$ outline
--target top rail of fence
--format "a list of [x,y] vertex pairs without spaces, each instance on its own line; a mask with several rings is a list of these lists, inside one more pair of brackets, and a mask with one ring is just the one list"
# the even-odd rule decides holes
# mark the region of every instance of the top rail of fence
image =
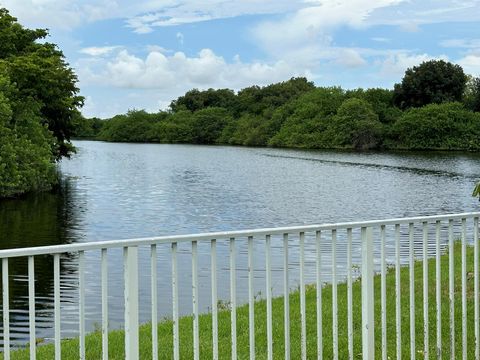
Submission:
[[156,244],[164,244],[197,241],[209,241],[213,239],[224,239],[253,236],[278,235],[305,232],[311,232],[338,229],[386,226],[391,225],[441,221],[450,220],[457,220],[480,217],[480,212],[467,212],[465,213],[451,214],[428,216],[397,218],[390,219],[321,224],[285,227],[242,230],[180,235],[138,238],[134,239],[114,240],[58,245],[20,248],[0,250],[0,258],[7,258],[28,256],[62,254],[81,251],[98,250],[106,248],[119,248],[137,246],[142,246]]

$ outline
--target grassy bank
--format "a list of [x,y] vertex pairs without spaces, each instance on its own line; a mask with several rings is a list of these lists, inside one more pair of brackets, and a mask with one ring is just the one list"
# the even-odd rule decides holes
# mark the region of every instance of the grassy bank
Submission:
[[[395,319],[395,274],[391,268],[386,278],[387,290],[387,321],[388,357],[396,359]],[[410,350],[409,325],[409,269],[405,267],[401,269],[402,335],[402,349],[404,358],[409,358]],[[449,353],[448,259],[448,255],[444,255],[441,260],[442,328],[443,351],[446,358]],[[416,337],[418,358],[423,358],[423,301],[422,262],[415,265]],[[307,330],[307,342],[308,358],[316,358],[316,291],[314,287],[308,287],[306,292]],[[473,317],[474,307],[473,286],[473,248],[468,248],[467,256],[468,344],[468,358],[474,358],[474,348]],[[323,290],[323,314],[324,358],[328,359],[332,358],[332,308],[331,303],[332,295],[331,286],[326,286]],[[338,287],[339,315],[339,359],[347,359],[347,286],[341,283]],[[283,298],[275,298],[273,302],[273,316],[274,358],[280,359],[284,358]],[[291,344],[292,359],[300,358],[300,301],[298,291],[290,294]],[[255,304],[256,352],[258,359],[266,359],[266,303],[258,300]],[[455,305],[456,349],[461,351],[461,270],[460,245],[455,246]],[[361,282],[355,282],[353,286],[353,302],[354,350],[355,358],[361,358]],[[435,354],[436,334],[435,275],[435,260],[429,260],[429,296],[430,342],[431,355]],[[238,358],[247,359],[249,352],[248,329],[248,306],[242,306],[237,309]],[[221,359],[230,358],[230,313],[222,310],[219,314],[219,351]],[[212,358],[211,317],[208,313],[200,317],[200,350],[202,359]],[[192,344],[192,317],[183,317],[180,322],[180,343],[182,359],[193,359]],[[165,321],[158,325],[160,359],[172,359],[172,321]],[[109,359],[124,359],[123,331],[114,331],[109,334]],[[101,333],[92,333],[86,337],[87,359],[101,359]],[[149,324],[141,326],[140,341],[141,359],[151,359],[151,328]],[[377,358],[380,354],[381,335],[380,330],[380,276],[375,277],[376,303],[376,332]],[[78,339],[62,341],[62,359],[78,359]],[[37,355],[39,359],[53,359],[54,350],[52,345],[38,346]],[[12,359],[28,359],[28,350],[20,350],[12,353]]]

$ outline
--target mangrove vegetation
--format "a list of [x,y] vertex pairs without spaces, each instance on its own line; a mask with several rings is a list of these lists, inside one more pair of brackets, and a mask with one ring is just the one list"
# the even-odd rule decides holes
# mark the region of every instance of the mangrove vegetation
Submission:
[[33,30],[25,28],[5,9],[0,9],[0,188],[0,197],[11,197],[23,193],[51,188],[57,181],[55,162],[63,156],[66,156],[74,149],[69,141],[72,129],[72,120],[84,99],[78,95],[79,90],[76,86],[77,77],[65,61],[63,54],[56,45],[45,41],[49,33],[44,29]]
[[263,87],[251,86],[237,92],[227,89],[190,90],[172,102],[167,110],[151,113],[141,110],[133,110],[106,120],[77,118],[75,122],[75,136],[114,142],[138,142],[216,144],[322,149],[355,149],[458,150],[479,151],[480,147],[480,79],[465,74],[460,66],[441,60],[430,60],[407,70],[402,80],[391,89],[374,88],[345,90],[340,87],[318,87],[305,78],[295,78]]

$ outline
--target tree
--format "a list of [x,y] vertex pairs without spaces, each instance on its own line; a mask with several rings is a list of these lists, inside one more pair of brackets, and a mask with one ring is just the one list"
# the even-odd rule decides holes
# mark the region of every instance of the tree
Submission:
[[163,112],[155,113],[148,113],[144,110],[130,110],[124,115],[117,115],[110,119],[103,121],[98,136],[101,140],[123,142],[146,142],[154,140],[158,138],[154,133],[153,127],[158,122],[164,119],[167,114]]
[[475,77],[468,75],[467,83],[465,89],[463,102],[467,108],[475,112],[480,112],[480,77]]
[[216,90],[210,88],[210,89],[203,91],[194,88],[170,103],[170,108],[173,112],[177,112],[181,110],[188,110],[193,112],[210,107],[221,107],[230,109],[234,108],[236,98],[233,90],[227,89],[220,89]]
[[78,114],[78,107],[82,105],[84,99],[78,95],[79,90],[76,86],[77,78],[73,71],[67,64],[61,51],[53,44],[44,41],[48,34],[46,29],[31,30],[23,27],[6,9],[0,8],[0,183],[0,197],[9,197],[28,192],[47,189],[57,182],[55,163],[61,156],[66,155],[74,148],[69,141],[73,117]]
[[469,111],[460,103],[445,103],[443,104],[432,104],[419,108],[412,108],[405,112],[395,124],[393,130],[396,135],[399,147],[422,150],[432,149],[445,150],[480,150],[480,114]]
[[274,110],[292,100],[299,97],[303,94],[315,89],[315,87],[313,83],[302,77],[292,78],[287,81],[271,84],[265,87],[253,86],[245,88],[239,91],[237,95],[237,108],[234,112],[234,116],[239,116],[242,114],[261,115],[268,117],[273,114]]
[[227,110],[223,108],[210,107],[210,108],[203,109],[193,114],[192,121],[192,126],[193,142],[199,144],[212,144],[217,143],[223,130],[231,121],[231,116]]
[[258,146],[266,146],[270,137],[269,134],[269,122],[261,116],[257,116],[249,114],[245,114],[237,120],[231,122],[225,127],[219,140],[220,143],[226,143],[235,145]]
[[11,105],[14,113],[13,121],[17,112],[21,110],[26,100],[32,100],[38,103],[42,123],[46,123],[56,139],[57,158],[68,154],[72,147],[69,141],[73,126],[71,122],[79,107],[83,106],[83,97],[78,95],[77,78],[73,71],[66,62],[63,53],[53,44],[46,42],[38,42],[48,37],[48,31],[44,29],[29,30],[25,28],[5,9],[0,9],[0,63],[0,67],[4,69],[9,77],[16,85],[16,92],[10,95]]
[[[56,179],[55,167],[53,161],[52,148],[54,144],[53,136],[45,127],[41,125],[38,116],[38,109],[35,103],[26,101],[23,105],[22,112],[15,115],[8,96],[15,89],[5,76],[0,75],[0,197],[8,197],[29,191],[49,188]],[[14,126],[12,120],[14,115],[16,116]]]
[[380,88],[371,88],[367,89],[357,88],[359,89],[350,90],[346,91],[346,98],[356,98],[360,99],[365,100],[370,103],[374,111],[378,115],[380,122],[385,124],[389,124],[394,123],[401,113],[399,109],[393,105],[393,98],[394,94],[393,90]]
[[463,96],[467,78],[461,66],[457,65],[441,60],[430,60],[407,70],[400,84],[395,84],[394,91],[394,103],[402,109],[413,107],[421,107],[433,103],[437,103],[461,101]]
[[371,149],[378,147],[381,141],[382,129],[382,125],[379,120],[378,116],[374,111],[371,104],[364,100],[356,98],[351,98],[344,101],[338,110],[334,118],[328,131],[332,139],[334,139],[334,145],[339,146],[364,150]]
[[79,112],[73,117],[72,121],[73,125],[73,129],[72,136],[78,138],[95,138],[99,133],[103,127],[104,121],[96,117],[92,118],[85,118]]
[[167,143],[193,143],[192,124],[192,118],[193,116],[191,112],[187,110],[180,110],[180,111],[166,115],[164,112],[161,120],[152,125],[151,134],[151,138],[158,142]]
[[280,108],[274,114],[271,120],[277,120],[281,126],[276,134],[269,140],[269,145],[283,147],[293,147],[320,148],[331,147],[327,140],[325,141],[323,134],[345,98],[345,91],[338,87],[326,87],[324,88],[317,88],[304,94]]

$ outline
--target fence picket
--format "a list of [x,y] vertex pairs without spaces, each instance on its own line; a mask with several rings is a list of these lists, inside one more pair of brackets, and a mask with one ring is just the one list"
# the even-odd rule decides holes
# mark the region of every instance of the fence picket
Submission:
[[[239,231],[29,248],[0,250],[2,264],[3,358],[9,359],[14,348],[17,328],[11,316],[17,316],[16,301],[9,288],[15,281],[25,281],[25,274],[9,273],[10,258],[27,257],[28,327],[29,359],[37,358],[36,336],[42,329],[36,327],[36,289],[35,256],[53,254],[53,349],[56,360],[61,357],[62,311],[68,311],[68,300],[61,297],[70,269],[65,262],[70,254],[78,254],[78,314],[75,321],[79,331],[77,355],[81,360],[87,357],[86,335],[89,322],[86,301],[90,304],[90,268],[86,267],[87,252],[100,250],[101,352],[104,360],[109,358],[108,330],[108,250],[123,248],[125,317],[125,358],[135,360],[140,357],[138,316],[145,314],[139,308],[140,281],[147,277],[150,282],[151,304],[148,308],[151,322],[151,355],[156,359],[160,354],[157,326],[159,300],[157,296],[157,248],[166,244],[171,245],[172,328],[172,355],[175,360],[185,357],[202,358],[211,350],[212,359],[224,358],[225,350],[220,341],[226,335],[219,332],[219,317],[223,316],[218,307],[219,295],[229,298],[231,359],[281,356],[287,360],[295,355],[305,360],[316,353],[317,360],[327,356],[332,359],[345,358],[352,360],[361,352],[364,359],[375,359],[375,345],[378,358],[388,359],[396,355],[397,360],[404,358],[402,346],[409,343],[409,358],[441,358],[450,353],[450,359],[473,357],[480,360],[480,246],[478,235],[480,213],[459,214]],[[211,324],[212,348],[207,351],[200,341],[201,296],[205,270],[199,243],[209,241],[211,296]],[[191,348],[180,348],[181,322],[179,307],[189,300],[179,296],[180,279],[184,287],[185,276],[192,281],[191,306],[185,315],[193,315]],[[265,281],[265,300],[266,316],[259,325],[255,323],[255,278],[254,259]],[[361,279],[362,305],[362,341],[357,350],[354,311],[356,304],[356,275]],[[149,247],[149,271],[139,277],[138,266],[140,247]],[[324,344],[324,309],[328,306],[331,311],[331,343]],[[298,298],[300,309],[290,309],[290,283],[299,280]],[[266,326],[266,353],[255,345],[259,327]],[[331,303],[322,303],[322,286],[325,279],[330,283]],[[241,310],[237,309],[237,302],[248,301],[248,335]],[[191,257],[192,272],[185,275],[181,270],[184,254]],[[230,290],[220,288],[216,273],[228,268],[225,278]],[[361,233],[361,254],[356,254],[352,236],[358,229]],[[408,316],[409,339],[402,339],[402,319]],[[217,265],[217,245],[230,255]],[[378,344],[375,343],[374,319],[379,319]],[[191,244],[191,251],[179,250],[179,243]],[[291,326],[291,315],[299,316],[299,326]],[[265,250],[265,254],[254,249],[254,238]],[[249,263],[247,268],[237,267],[237,257],[240,265],[242,257]],[[444,315],[442,330],[442,306],[449,311],[449,316]],[[330,232],[332,236],[322,240],[322,233]],[[443,252],[448,249],[448,260],[441,257]],[[396,266],[391,275],[386,266]],[[379,292],[374,292],[374,284],[379,284]],[[402,304],[403,295],[407,297],[408,304]],[[310,290],[309,283],[314,281],[315,289]],[[435,299],[429,300],[430,292],[435,293]],[[379,277],[374,279],[374,271],[379,271]],[[283,301],[273,299],[283,294]],[[455,238],[460,237],[460,244],[455,244]],[[415,294],[422,285],[422,293]],[[276,308],[283,302],[283,310]],[[423,326],[423,334],[416,334]],[[281,257],[275,256],[280,248]]]

